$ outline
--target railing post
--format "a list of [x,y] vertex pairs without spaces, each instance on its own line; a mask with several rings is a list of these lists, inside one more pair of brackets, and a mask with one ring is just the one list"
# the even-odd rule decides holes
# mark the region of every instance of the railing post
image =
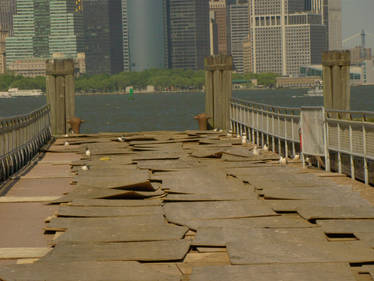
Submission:
[[326,172],[331,172],[331,167],[329,149],[329,130],[327,118],[326,113],[324,107],[323,110],[323,116],[324,122],[323,120],[324,132],[324,142],[325,160],[325,168]]
[[69,130],[70,126],[67,121],[75,116],[75,100],[74,77],[74,63],[72,59],[54,59],[47,61],[47,66],[46,70],[47,76],[46,82],[47,88],[47,101],[51,109],[51,124],[52,134],[57,135],[61,135],[66,134]]
[[355,172],[354,157],[352,153],[353,153],[353,136],[352,127],[353,126],[349,125],[349,134],[350,150],[350,162],[351,174],[351,178],[354,179],[355,179]]
[[364,162],[364,178],[365,184],[369,185],[369,175],[368,168],[367,151],[367,145],[366,130],[365,125],[362,126],[363,138],[363,144]]

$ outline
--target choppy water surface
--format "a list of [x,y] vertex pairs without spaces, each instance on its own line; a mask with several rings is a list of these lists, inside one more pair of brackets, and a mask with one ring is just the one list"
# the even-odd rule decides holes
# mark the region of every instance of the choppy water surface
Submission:
[[[82,133],[109,132],[164,130],[176,130],[197,129],[197,122],[193,118],[195,115],[204,111],[204,95],[201,93],[163,93],[161,94],[143,94],[135,95],[134,99],[130,100],[127,95],[101,95],[77,96],[76,100],[77,116],[87,121],[82,126]],[[273,90],[264,90],[235,91],[232,96],[261,103],[283,106],[297,107],[304,106],[318,106],[323,104],[323,97],[305,97],[306,90],[279,89]],[[46,103],[45,96],[37,97],[20,97],[5,99],[0,99],[0,116],[3,117],[27,113],[38,108]],[[374,111],[374,87],[353,87],[352,91],[351,106],[352,110]]]

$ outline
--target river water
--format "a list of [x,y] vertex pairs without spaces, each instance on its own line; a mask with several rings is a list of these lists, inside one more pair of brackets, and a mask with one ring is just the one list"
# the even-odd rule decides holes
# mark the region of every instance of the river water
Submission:
[[[126,132],[160,130],[176,130],[197,129],[197,122],[192,118],[197,114],[204,111],[204,94],[200,93],[156,93],[154,94],[139,94],[130,99],[125,95],[93,95],[76,97],[77,116],[87,121],[82,126],[81,133],[112,132]],[[263,90],[233,91],[233,96],[251,101],[268,104],[291,107],[310,106],[318,106],[323,104],[323,97],[311,97],[305,96],[307,89],[265,89]],[[30,112],[46,103],[45,96],[27,97],[4,98],[0,99],[0,117],[11,116]],[[351,110],[374,111],[374,85],[365,87],[353,87],[351,93]]]

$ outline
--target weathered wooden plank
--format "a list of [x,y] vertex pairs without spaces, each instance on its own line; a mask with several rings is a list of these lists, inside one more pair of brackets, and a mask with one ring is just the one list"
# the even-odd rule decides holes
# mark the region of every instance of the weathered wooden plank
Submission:
[[60,217],[121,217],[134,216],[156,214],[163,214],[162,207],[158,206],[146,206],[133,208],[129,207],[91,207],[69,206],[61,206],[56,214]]
[[190,202],[209,201],[229,201],[252,200],[257,200],[258,198],[257,194],[253,192],[225,192],[221,193],[193,194],[168,194],[163,200],[166,202],[185,202],[192,201]]
[[345,219],[343,220],[317,220],[316,222],[321,228],[325,233],[349,234],[351,234],[355,232],[373,232],[374,234],[374,220],[370,219],[361,219],[363,220],[358,219],[352,220]]
[[59,198],[59,196],[39,196],[27,197],[3,196],[5,197],[0,197],[0,203],[21,203],[32,202],[30,203],[39,202],[50,202]]
[[351,187],[296,187],[277,187],[276,185],[273,187],[267,187],[263,189],[262,193],[265,199],[269,199],[306,200],[313,200],[324,199],[329,198],[329,201],[340,201],[347,198],[354,197],[358,198],[360,194],[356,193],[356,194],[352,192]]
[[359,241],[341,242],[336,242],[318,241],[314,239],[310,239],[304,235],[293,235],[293,231],[285,230],[254,229],[245,231],[239,240],[227,243],[227,250],[230,256],[231,263],[234,265],[255,264],[291,263],[332,262],[345,262],[356,263],[371,262],[374,258],[374,250],[370,248],[364,243]]
[[281,216],[259,217],[249,218],[227,219],[202,220],[196,219],[190,220],[185,224],[190,228],[195,230],[201,227],[225,227],[229,228],[242,227],[240,226],[251,228],[307,228],[316,226],[296,215],[292,216],[288,215],[279,215]]
[[243,200],[241,201],[230,201],[208,202],[190,202],[172,203],[168,203],[164,206],[166,218],[172,222],[184,222],[198,218],[203,219],[234,218],[253,217],[278,215],[274,211],[267,207],[259,201],[249,200]]
[[25,265],[16,265],[4,266],[0,268],[0,278],[7,280],[30,281],[28,280],[39,281],[43,281],[47,280],[52,281],[72,281],[76,280],[87,281],[100,281],[104,280],[111,281],[157,281],[161,280],[166,281],[179,281],[181,276],[163,273],[158,270],[154,270],[148,266],[135,262],[124,262],[120,261],[100,262],[93,261],[87,262],[70,262],[58,262],[54,263],[50,262],[41,262]]
[[190,247],[189,241],[183,240],[170,240],[168,241],[136,242],[122,243],[107,243],[103,244],[87,243],[77,243],[61,242],[57,244],[53,251],[43,258],[40,261],[58,262],[75,261],[171,261],[182,260],[187,253]]
[[56,242],[59,243],[64,241],[69,242],[134,242],[151,241],[174,240],[181,239],[188,230],[188,228],[173,225],[163,224],[156,224],[152,225],[120,226],[122,225],[104,227],[99,225],[92,227],[75,227],[70,229],[61,236],[57,238]]
[[0,248],[0,260],[3,259],[13,259],[34,258],[38,258],[42,257],[48,253],[51,249],[52,248]]
[[[235,227],[201,227],[197,229],[196,235],[191,244],[191,245],[196,246],[219,247],[224,247],[229,242],[241,241],[242,239],[246,240],[245,235],[246,231],[250,230],[250,228],[243,226],[239,226]],[[294,239],[295,236],[299,241],[304,239],[308,241],[312,240],[321,242],[326,241],[326,237],[323,232],[319,229],[315,228],[304,228],[302,229],[279,229],[267,231],[263,231],[264,235],[269,235],[280,232],[289,233],[290,239]],[[259,229],[259,233],[263,230]]]
[[104,218],[54,218],[46,225],[45,230],[50,231],[63,231],[67,229],[71,229],[77,227],[94,227],[99,225],[102,227],[109,227],[118,225],[125,226],[151,225],[161,225],[166,224],[164,217],[161,215],[148,215],[146,216],[136,216],[126,217]]
[[276,280],[299,281],[301,280],[306,281],[337,281],[355,281],[348,264],[346,263],[331,264],[327,263],[312,263],[308,264],[281,264],[261,265],[239,266],[221,266],[195,267],[190,277],[190,281],[249,281],[253,280],[260,281],[272,281]]
[[68,205],[75,206],[81,206],[102,207],[133,207],[154,206],[161,206],[162,202],[160,199],[138,200],[123,200],[97,199],[76,199],[78,200],[74,200]]
[[374,219],[374,208],[372,207],[341,206],[335,207],[331,207],[319,206],[314,208],[302,207],[298,209],[298,213],[304,218],[308,220],[323,219]]
[[160,171],[170,171],[193,168],[199,165],[199,163],[198,162],[191,159],[179,159],[177,160],[152,160],[138,161],[137,167],[140,169],[144,169]]

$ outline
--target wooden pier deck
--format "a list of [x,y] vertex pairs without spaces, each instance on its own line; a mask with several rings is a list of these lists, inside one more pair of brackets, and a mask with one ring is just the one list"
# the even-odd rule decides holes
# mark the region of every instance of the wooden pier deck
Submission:
[[223,133],[211,131],[188,131],[184,132],[152,132],[146,133],[81,135],[57,139],[35,166],[14,180],[14,185],[6,195],[0,198],[0,280],[35,281],[176,281],[180,280],[201,281],[281,281],[357,281],[374,280],[374,223],[373,192],[350,179],[302,169],[299,160],[280,167],[278,155],[261,150],[259,155],[253,155],[253,147]]

